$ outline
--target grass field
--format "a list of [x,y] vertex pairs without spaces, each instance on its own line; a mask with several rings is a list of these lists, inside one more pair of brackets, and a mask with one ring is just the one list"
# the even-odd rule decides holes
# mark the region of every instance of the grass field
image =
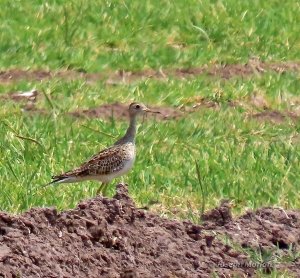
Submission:
[[[204,108],[179,119],[166,121],[146,120],[141,125],[137,140],[138,150],[136,163],[132,172],[124,178],[135,201],[141,206],[147,206],[163,215],[186,217],[197,221],[199,212],[216,206],[221,199],[228,198],[234,201],[236,214],[246,209],[272,205],[288,208],[300,208],[299,122],[290,119],[276,124],[269,121],[259,121],[246,115],[263,110],[259,107],[231,106],[233,102],[247,103],[254,94],[262,96],[267,102],[270,110],[287,111],[296,111],[299,105],[300,71],[276,72],[270,70],[245,77],[238,75],[229,79],[205,75],[187,79],[171,77],[167,80],[152,79],[138,80],[129,84],[108,85],[104,80],[91,83],[79,78],[74,81],[57,78],[39,81],[27,80],[17,80],[0,84],[0,97],[16,91],[26,91],[36,88],[39,93],[37,107],[46,113],[24,113],[21,104],[1,97],[0,148],[1,157],[0,178],[1,188],[0,209],[15,212],[22,211],[34,206],[56,206],[61,209],[75,206],[79,200],[94,196],[99,184],[90,182],[41,189],[40,186],[50,181],[51,175],[77,166],[96,152],[109,145],[126,130],[127,123],[116,119],[105,121],[100,119],[74,118],[68,112],[96,107],[103,104],[136,100],[155,106],[191,107],[200,97],[219,104],[218,109]],[[195,1],[190,1],[151,1],[146,4],[139,1],[95,1],[91,3],[76,1],[25,1],[3,1],[0,26],[1,52],[0,69],[4,71],[9,69],[78,70],[89,73],[122,69],[135,71],[148,69],[197,67],[203,65],[247,63],[254,56],[267,63],[299,60],[300,41],[299,36],[300,7],[297,1]],[[197,179],[196,162],[199,166],[201,182]],[[113,195],[114,187],[112,182],[109,194]]]
[[126,69],[135,70],[149,67],[153,68],[181,66],[187,67],[210,63],[226,63],[247,62],[251,55],[257,56],[266,61],[299,59],[299,35],[300,7],[297,1],[289,0],[284,2],[276,0],[268,1],[238,1],[234,0],[220,1],[160,1],[156,0],[145,3],[141,1],[38,1],[14,2],[2,0],[0,35],[1,41],[0,52],[6,54],[1,56],[0,67],[51,68],[72,68],[93,71],[112,69]]

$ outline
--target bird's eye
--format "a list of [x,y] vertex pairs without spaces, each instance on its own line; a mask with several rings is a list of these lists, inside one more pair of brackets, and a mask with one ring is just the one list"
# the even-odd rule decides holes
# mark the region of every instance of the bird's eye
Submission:
[[140,105],[136,105],[136,107],[134,108],[139,109],[140,107]]

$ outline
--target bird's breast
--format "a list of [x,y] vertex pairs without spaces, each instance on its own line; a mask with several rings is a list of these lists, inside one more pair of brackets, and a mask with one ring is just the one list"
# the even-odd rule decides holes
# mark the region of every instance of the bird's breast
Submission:
[[128,143],[123,146],[122,154],[125,161],[126,160],[134,160],[135,158],[135,145],[132,143]]

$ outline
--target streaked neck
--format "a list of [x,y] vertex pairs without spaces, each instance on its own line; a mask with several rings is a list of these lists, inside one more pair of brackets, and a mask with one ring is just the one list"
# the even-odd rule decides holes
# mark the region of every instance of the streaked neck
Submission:
[[134,116],[133,115],[130,119],[130,123],[125,135],[115,143],[115,145],[122,144],[129,142],[135,143],[136,127],[136,117]]

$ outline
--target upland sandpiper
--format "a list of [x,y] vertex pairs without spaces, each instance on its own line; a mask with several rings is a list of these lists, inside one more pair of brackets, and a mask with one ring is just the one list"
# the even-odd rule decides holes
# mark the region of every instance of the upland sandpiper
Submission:
[[80,181],[93,180],[99,181],[102,183],[97,192],[98,195],[101,191],[104,195],[108,184],[114,178],[124,175],[131,169],[134,163],[136,150],[135,152],[136,120],[137,116],[147,112],[156,113],[160,112],[149,110],[143,103],[130,103],[129,110],[129,115],[130,123],[125,135],[121,138],[112,146],[103,150],[75,169],[52,177],[53,181],[49,184],[82,182]]

